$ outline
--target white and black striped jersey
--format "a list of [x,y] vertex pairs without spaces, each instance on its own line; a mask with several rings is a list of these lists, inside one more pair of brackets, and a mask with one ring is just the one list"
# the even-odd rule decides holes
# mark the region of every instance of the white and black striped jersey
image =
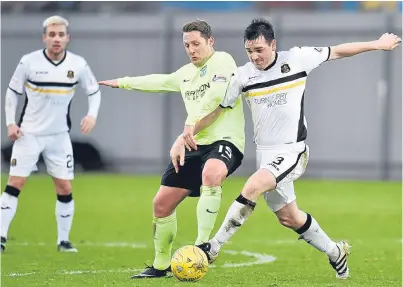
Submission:
[[49,135],[69,131],[71,126],[71,121],[69,115],[70,105],[78,82],[83,87],[87,95],[91,96],[99,92],[99,86],[90,68],[84,58],[68,51],[66,51],[63,59],[56,63],[47,57],[45,50],[39,50],[23,56],[20,61],[12,77],[8,88],[15,93],[21,95],[26,94],[25,101],[20,119],[18,124],[22,129],[25,132],[37,135]]
[[307,136],[307,125],[304,113],[304,94],[307,77],[310,71],[329,59],[330,53],[330,47],[295,47],[288,51],[277,52],[273,63],[263,71],[256,69],[253,64],[249,62],[243,66],[238,68],[232,79],[226,95],[221,105],[223,107],[232,107],[239,95],[243,94],[251,110],[254,126],[254,141],[258,146],[269,146],[286,144],[304,141]]

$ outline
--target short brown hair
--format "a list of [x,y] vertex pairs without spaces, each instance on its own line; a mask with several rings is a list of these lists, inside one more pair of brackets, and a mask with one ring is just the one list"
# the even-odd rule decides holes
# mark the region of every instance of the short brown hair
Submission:
[[186,32],[199,31],[201,34],[206,40],[212,37],[212,33],[210,25],[206,22],[201,20],[196,20],[185,24],[182,29],[182,32]]

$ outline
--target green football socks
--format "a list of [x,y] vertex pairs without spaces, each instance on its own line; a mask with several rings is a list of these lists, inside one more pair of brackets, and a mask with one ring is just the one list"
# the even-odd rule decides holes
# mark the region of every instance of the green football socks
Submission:
[[221,202],[221,197],[222,193],[221,186],[217,186],[213,187],[201,186],[201,195],[197,207],[198,234],[195,245],[198,245],[208,241],[211,233],[214,227],[220,206]]
[[154,268],[160,270],[165,270],[170,266],[172,249],[173,242],[176,236],[177,232],[177,224],[176,213],[174,210],[174,213],[164,218],[154,218],[153,223],[154,244],[155,248],[155,257],[153,265]]

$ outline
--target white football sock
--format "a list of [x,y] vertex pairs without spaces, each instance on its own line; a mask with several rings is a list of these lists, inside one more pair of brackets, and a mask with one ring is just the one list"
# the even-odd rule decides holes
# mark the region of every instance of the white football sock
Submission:
[[62,196],[58,195],[58,199],[56,203],[56,208],[55,212],[57,223],[58,234],[57,245],[62,241],[69,241],[69,233],[71,229],[74,213],[74,201],[72,198],[71,194],[66,196]]
[[[13,187],[9,186],[7,186],[5,192],[3,192],[0,198],[1,204],[0,202],[1,208],[1,237],[3,237],[7,238],[8,232],[9,227],[15,215],[17,208],[18,202],[18,198],[19,190]],[[16,191],[18,191],[17,196],[9,194],[8,191],[10,188]]]
[[331,240],[325,232],[321,228],[316,220],[309,214],[307,214],[307,221],[299,230],[295,231],[300,234],[300,239],[302,239],[320,251],[326,253],[331,261],[336,261],[339,255],[339,250],[335,242]]
[[212,252],[217,253],[220,247],[231,238],[234,234],[244,223],[248,218],[250,216],[256,205],[256,203],[249,200],[240,195],[233,203],[229,209],[225,218],[221,226],[210,243],[212,243]]

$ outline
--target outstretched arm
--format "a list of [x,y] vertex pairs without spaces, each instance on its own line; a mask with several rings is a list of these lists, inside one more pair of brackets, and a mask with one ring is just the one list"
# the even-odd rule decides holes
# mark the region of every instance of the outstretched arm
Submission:
[[330,53],[329,60],[339,59],[356,55],[360,53],[377,50],[381,50],[390,51],[399,46],[401,42],[401,38],[391,33],[384,33],[378,40],[365,42],[359,42],[347,43],[334,46],[330,47]]
[[147,92],[157,92],[155,93],[164,92],[180,92],[180,80],[178,76],[177,72],[169,74],[152,74],[144,76],[132,77],[125,77],[111,80],[101,81],[99,83],[100,85],[109,86],[115,88],[119,88],[129,90],[137,90]]

